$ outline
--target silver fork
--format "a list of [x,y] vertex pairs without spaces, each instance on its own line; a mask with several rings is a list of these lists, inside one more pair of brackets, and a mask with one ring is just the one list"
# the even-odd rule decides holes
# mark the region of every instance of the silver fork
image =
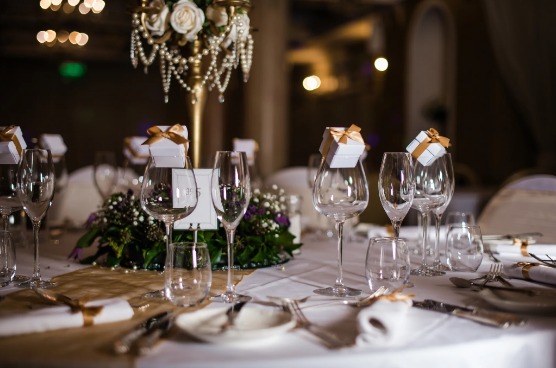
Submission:
[[288,299],[284,300],[286,307],[296,320],[298,327],[303,328],[321,340],[327,347],[332,349],[350,346],[352,344],[340,339],[337,335],[318,326],[310,322],[306,317],[299,306],[299,304],[296,300]]
[[505,286],[510,287],[514,287],[514,285],[505,279],[501,276],[503,271],[503,265],[501,264],[496,264],[494,268],[495,269],[490,271],[494,274],[494,280],[498,281],[504,285]]
[[481,285],[480,283],[480,288],[483,289],[486,285],[487,283],[495,280],[496,278],[496,271],[498,267],[498,264],[492,264],[487,274],[486,274],[484,278],[484,281]]

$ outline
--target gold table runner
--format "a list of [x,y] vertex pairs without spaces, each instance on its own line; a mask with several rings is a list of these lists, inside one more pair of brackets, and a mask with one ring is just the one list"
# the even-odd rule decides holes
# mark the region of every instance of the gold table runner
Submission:
[[[121,335],[141,321],[157,313],[167,310],[190,312],[201,308],[211,303],[207,300],[197,307],[176,307],[168,301],[160,301],[141,297],[145,292],[163,289],[164,278],[161,273],[150,271],[135,271],[123,269],[112,269],[93,266],[52,278],[58,285],[50,290],[75,298],[98,299],[116,297],[124,297],[134,307],[144,305],[144,308],[135,308],[135,314],[132,320],[80,328],[76,328],[0,338],[0,367],[29,367],[33,366],[54,367],[133,367],[135,359],[134,355],[117,355],[113,353],[113,343]],[[8,295],[0,304],[0,317],[53,305],[42,299],[31,290],[25,289]],[[227,271],[213,271],[211,295],[216,295],[226,289]],[[239,280],[245,275],[251,274],[253,270],[235,270],[233,276]]]

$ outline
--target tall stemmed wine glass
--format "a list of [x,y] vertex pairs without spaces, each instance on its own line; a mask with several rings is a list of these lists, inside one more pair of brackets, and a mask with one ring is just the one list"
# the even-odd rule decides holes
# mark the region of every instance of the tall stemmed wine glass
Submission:
[[380,201],[385,211],[392,223],[394,233],[394,237],[399,238],[400,234],[400,227],[402,222],[412,205],[415,189],[413,177],[413,161],[411,155],[405,152],[386,152],[383,155],[379,176],[378,188]]
[[211,195],[213,204],[218,218],[226,230],[227,240],[227,284],[225,292],[210,300],[228,303],[235,303],[239,301],[247,301],[251,299],[249,296],[237,294],[235,290],[235,286],[232,279],[232,271],[234,264],[234,251],[233,247],[235,231],[238,225],[246,211],[251,196],[250,177],[248,167],[247,158],[245,152],[231,151],[219,151],[216,153],[214,165],[211,177]]
[[156,219],[161,221],[165,224],[166,236],[166,254],[169,254],[169,245],[172,241],[172,232],[174,222],[184,218],[191,214],[197,206],[198,198],[197,184],[194,172],[189,157],[172,157],[173,162],[167,163],[157,163],[155,157],[150,157],[146,165],[141,190],[141,206],[148,214]]
[[444,272],[435,270],[432,263],[428,261],[427,246],[428,236],[427,232],[428,228],[430,212],[436,208],[441,206],[446,202],[451,184],[448,179],[446,171],[445,158],[443,156],[434,161],[428,166],[422,165],[418,160],[415,164],[415,195],[412,203],[412,207],[421,213],[422,237],[421,245],[422,255],[422,261],[419,268],[412,270],[411,274],[419,276],[435,276],[442,275]]
[[18,171],[18,195],[21,201],[23,208],[33,224],[34,244],[34,269],[33,274],[28,281],[18,284],[18,286],[28,288],[48,288],[56,285],[51,281],[42,279],[40,271],[39,256],[39,233],[41,222],[52,202],[55,186],[55,180],[54,167],[50,150],[38,149],[26,149],[23,152]]
[[450,270],[448,266],[443,264],[440,259],[440,228],[442,217],[446,209],[450,203],[454,193],[455,187],[455,182],[453,166],[451,155],[450,153],[446,153],[443,157],[444,157],[446,169],[446,179],[449,183],[449,191],[448,189],[446,200],[443,205],[437,207],[432,210],[432,212],[435,218],[435,229],[436,233],[434,249],[434,257],[433,266],[435,270],[441,271],[445,271]]
[[369,196],[367,181],[361,161],[359,160],[356,166],[352,168],[333,168],[328,164],[326,160],[322,160],[321,165],[318,171],[313,189],[313,204],[318,211],[328,217],[334,219],[336,223],[338,238],[337,247],[337,261],[338,273],[334,286],[313,290],[316,294],[339,297],[354,296],[361,294],[361,290],[355,289],[345,286],[343,279],[343,271],[342,267],[343,255],[343,227],[345,221],[358,215],[364,211],[368,204]]

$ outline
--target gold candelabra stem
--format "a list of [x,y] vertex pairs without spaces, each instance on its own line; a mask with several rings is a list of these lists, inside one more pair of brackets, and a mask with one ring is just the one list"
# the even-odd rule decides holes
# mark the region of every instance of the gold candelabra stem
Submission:
[[[200,59],[196,59],[191,66],[190,72],[190,84],[192,87],[191,100],[185,102],[188,106],[189,118],[192,127],[192,132],[190,137],[192,152],[192,163],[195,168],[199,168],[201,164],[201,156],[202,148],[201,144],[202,140],[202,121],[204,109],[206,102],[207,92],[206,87],[202,85],[202,64]],[[192,54],[195,55],[201,52],[202,45],[200,40],[194,40],[192,47]]]

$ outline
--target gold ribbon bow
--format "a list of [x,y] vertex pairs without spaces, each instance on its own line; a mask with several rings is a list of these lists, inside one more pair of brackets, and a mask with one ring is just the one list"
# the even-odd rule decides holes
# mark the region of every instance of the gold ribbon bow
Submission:
[[185,129],[179,124],[175,124],[169,128],[165,131],[163,131],[157,126],[150,127],[147,132],[150,136],[142,145],[151,145],[163,139],[168,139],[176,144],[185,144],[190,141],[180,134]]
[[354,124],[352,124],[349,128],[344,130],[342,129],[330,128],[329,130],[330,134],[328,138],[323,147],[322,156],[326,157],[330,148],[330,146],[333,140],[337,139],[339,143],[346,144],[348,139],[348,138],[358,142],[365,143],[360,133],[361,128]]
[[104,306],[91,306],[89,307],[85,306],[87,299],[78,299],[73,301],[73,302],[70,306],[72,313],[76,313],[81,312],[83,317],[83,326],[92,326],[94,323],[94,317],[98,315],[102,310]]
[[392,302],[394,302],[411,300],[416,297],[415,296],[414,294],[401,294],[401,292],[407,287],[404,285],[394,290],[390,293],[386,295],[382,295],[374,297],[372,303],[368,304],[370,305],[379,300],[386,300]]
[[522,267],[522,272],[523,278],[527,280],[531,280],[529,273],[530,268],[537,266],[540,266],[540,263],[530,262],[517,262],[515,265],[515,266],[520,267]]
[[13,142],[19,155],[20,156],[21,156],[23,149],[23,148],[16,134],[15,133],[17,129],[17,126],[13,125],[12,125],[3,129],[0,133],[0,141],[3,142]]
[[444,137],[439,135],[439,132],[432,127],[425,132],[427,136],[424,140],[419,143],[419,144],[412,153],[412,156],[417,159],[426,149],[430,144],[435,143],[440,143],[443,147],[448,148],[450,145],[449,138]]

